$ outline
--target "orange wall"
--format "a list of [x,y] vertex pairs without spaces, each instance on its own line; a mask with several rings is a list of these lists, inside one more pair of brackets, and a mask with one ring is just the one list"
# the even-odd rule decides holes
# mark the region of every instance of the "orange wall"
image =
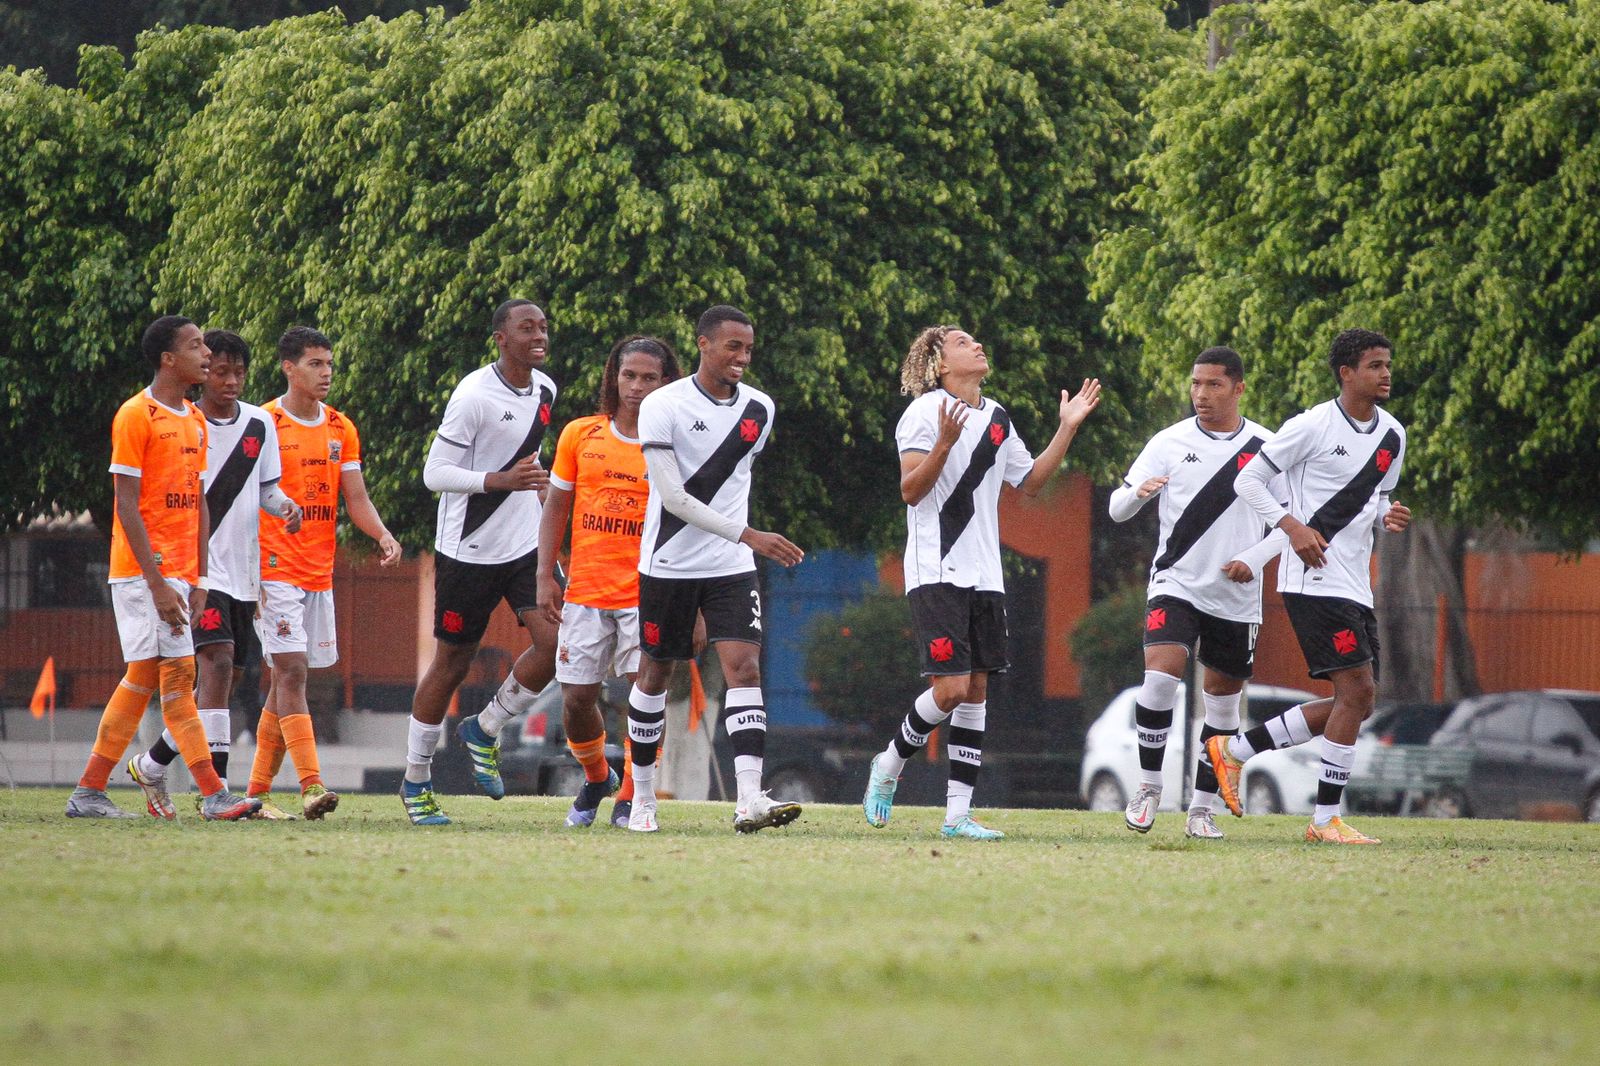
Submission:
[[1547,687],[1600,690],[1600,553],[1566,558],[1551,553],[1474,553],[1467,556],[1465,588],[1469,603],[1468,628],[1476,652],[1480,686],[1487,692]]

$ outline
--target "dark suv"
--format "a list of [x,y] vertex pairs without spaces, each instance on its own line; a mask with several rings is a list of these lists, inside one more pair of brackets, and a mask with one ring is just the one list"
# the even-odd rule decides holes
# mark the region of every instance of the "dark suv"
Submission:
[[1459,805],[1459,815],[1494,818],[1556,817],[1576,815],[1588,821],[1600,821],[1600,693],[1557,690],[1493,693],[1464,700],[1429,742],[1431,746],[1464,748],[1472,752],[1471,768],[1461,788],[1439,800]]

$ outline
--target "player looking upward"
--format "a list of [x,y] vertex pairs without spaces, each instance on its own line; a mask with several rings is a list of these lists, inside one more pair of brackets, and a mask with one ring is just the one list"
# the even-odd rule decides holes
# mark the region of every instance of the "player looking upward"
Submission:
[[[237,333],[211,329],[203,338],[211,354],[198,405],[207,422],[208,455],[205,496],[211,525],[208,553],[209,588],[205,607],[192,624],[197,655],[199,715],[210,746],[213,768],[226,785],[231,734],[229,707],[231,692],[246,664],[261,653],[254,626],[259,575],[258,509],[284,519],[286,532],[298,532],[301,510],[279,487],[281,472],[279,445],[271,416],[262,409],[239,400],[248,367],[249,347]],[[164,732],[147,753],[134,756],[128,764],[129,775],[143,790],[151,815],[172,819],[176,813],[166,789],[166,770],[178,754],[171,730]]]
[[695,374],[658,388],[640,404],[639,433],[649,474],[650,490],[639,560],[639,614],[643,659],[629,698],[630,763],[636,783],[629,830],[656,832],[655,756],[664,732],[666,690],[676,663],[693,657],[697,615],[704,617],[706,639],[715,644],[727,684],[725,720],[733,749],[737,787],[735,830],[745,833],[790,823],[802,813],[799,805],[775,800],[761,789],[766,723],[759,664],[763,625],[754,555],[758,553],[786,567],[800,563],[805,553],[783,536],[748,526],[751,467],[771,434],[776,408],[770,397],[742,381],[756,347],[752,320],[735,307],[719,304],[702,313],[695,327],[699,361]]
[[[1401,532],[1410,524],[1410,510],[1389,499],[1401,472],[1406,445],[1405,429],[1377,404],[1390,398],[1393,344],[1381,334],[1363,328],[1341,331],[1330,348],[1329,365],[1340,395],[1287,421],[1238,476],[1237,492],[1269,526],[1286,534],[1288,546],[1279,567],[1279,589],[1312,677],[1329,679],[1334,686],[1334,698],[1298,706],[1239,736],[1209,738],[1206,750],[1217,771],[1218,787],[1232,814],[1243,815],[1237,787],[1244,762],[1260,751],[1291,746],[1321,736],[1322,773],[1312,820],[1305,833],[1307,841],[1347,845],[1380,843],[1344,823],[1338,812],[1353,763],[1356,734],[1375,703],[1380,651],[1369,576],[1375,531]],[[1231,579],[1248,580],[1275,551],[1269,540],[1227,565]],[[1280,474],[1286,475],[1289,504],[1280,504],[1267,486]]]
[[383,567],[396,564],[402,551],[369,499],[363,476],[358,430],[352,420],[324,402],[331,388],[335,362],[330,338],[313,328],[297,325],[281,335],[277,352],[287,392],[264,405],[279,438],[282,490],[303,509],[300,531],[291,534],[283,520],[269,515],[260,527],[260,635],[271,674],[269,691],[258,727],[258,745],[249,783],[249,794],[266,802],[286,749],[299,778],[304,818],[317,820],[336,809],[339,796],[324,785],[306,696],[307,670],[332,666],[338,659],[332,584],[340,495],[344,496],[352,524],[377,542]]
[[890,745],[872,760],[863,805],[867,822],[877,828],[888,824],[899,776],[907,760],[926,745],[930,733],[948,718],[950,772],[943,836],[984,840],[1004,836],[972,819],[969,808],[981,761],[989,674],[1007,669],[1007,634],[997,511],[1002,481],[1036,496],[1060,466],[1078,428],[1099,403],[1100,381],[1086,378],[1077,396],[1061,391],[1058,429],[1036,460],[1029,454],[1003,406],[981,394],[991,366],[981,343],[954,325],[925,328],[912,343],[902,366],[902,393],[914,397],[896,428],[902,497],[907,505],[908,540],[904,558],[905,583],[929,689],[919,696]]
[[441,494],[435,543],[435,655],[417,688],[408,729],[407,765],[401,797],[413,825],[449,824],[431,786],[431,762],[451,699],[467,673],[494,609],[503,599],[529,633],[531,644],[519,657],[497,693],[478,715],[463,719],[457,731],[472,762],[475,782],[494,800],[504,796],[498,765],[499,735],[504,725],[527,708],[553,677],[556,630],[537,609],[536,567],[542,492],[549,480],[537,456],[551,422],[557,386],[541,369],[548,355],[549,327],[544,311],[527,299],[509,299],[495,309],[490,324],[499,359],[464,376],[452,394],[424,467],[426,487]]
[[[649,394],[682,376],[675,354],[665,341],[635,334],[619,342],[611,349],[602,376],[600,414],[573,420],[564,427],[558,443],[540,527],[538,563],[538,600],[548,622],[559,625],[555,677],[562,684],[564,729],[569,749],[584,767],[585,781],[565,820],[573,828],[592,825],[602,799],[616,790],[620,782],[605,760],[606,729],[597,703],[602,683],[609,676],[625,676],[636,682],[639,666],[639,558],[649,489],[644,454],[639,439],[639,410]],[[565,594],[555,577],[555,562],[570,523],[572,544]],[[613,824],[625,827],[633,805],[626,780],[610,815]]]
[[209,518],[202,484],[208,461],[205,417],[183,395],[189,387],[206,379],[210,354],[200,329],[186,317],[162,316],[145,329],[140,348],[153,370],[152,383],[122,404],[113,420],[111,465],[115,502],[109,578],[116,621],[127,670],[102,714],[89,763],[66,805],[67,817],[137,818],[114,805],[105,792],[110,773],[136,733],[150,696],[159,687],[163,718],[202,794],[201,815],[208,820],[234,820],[254,812],[260,804],[229,793],[215,770],[194,699],[195,666],[191,624],[206,609]]

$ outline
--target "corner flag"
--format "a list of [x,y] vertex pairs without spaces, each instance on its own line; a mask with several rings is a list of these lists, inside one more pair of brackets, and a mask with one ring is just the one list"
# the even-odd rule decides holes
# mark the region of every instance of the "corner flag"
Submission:
[[53,714],[56,702],[57,687],[53,656],[47,658],[31,699],[30,710],[35,719],[44,717],[47,708]]

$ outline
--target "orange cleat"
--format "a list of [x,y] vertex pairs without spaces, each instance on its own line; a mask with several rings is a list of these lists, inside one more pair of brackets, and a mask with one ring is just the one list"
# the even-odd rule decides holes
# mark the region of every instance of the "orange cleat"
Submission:
[[1341,818],[1334,816],[1327,825],[1318,826],[1313,822],[1306,828],[1305,837],[1306,842],[1346,845],[1380,845],[1381,840],[1367,836],[1344,823]]
[[1243,817],[1244,811],[1239,793],[1239,787],[1243,764],[1228,751],[1229,735],[1216,735],[1207,739],[1205,749],[1213,767],[1218,784],[1218,791],[1232,815]]

